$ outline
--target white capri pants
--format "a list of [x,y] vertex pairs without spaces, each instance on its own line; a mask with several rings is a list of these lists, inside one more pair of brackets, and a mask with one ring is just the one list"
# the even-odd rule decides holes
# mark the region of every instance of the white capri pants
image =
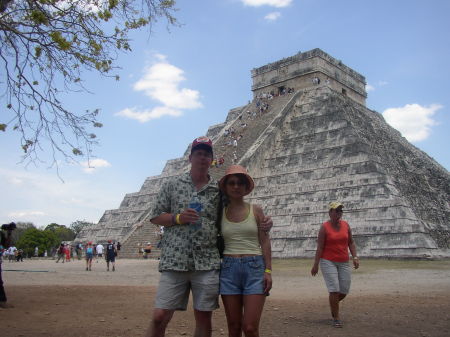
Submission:
[[350,289],[351,281],[351,267],[348,261],[346,262],[335,262],[321,258],[319,263],[320,267],[328,292],[335,292],[343,294],[348,294]]

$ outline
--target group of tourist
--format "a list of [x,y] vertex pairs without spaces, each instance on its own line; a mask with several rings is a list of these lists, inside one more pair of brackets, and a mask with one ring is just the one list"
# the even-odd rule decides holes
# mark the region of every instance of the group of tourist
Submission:
[[97,262],[102,259],[104,254],[106,255],[104,257],[107,263],[107,271],[109,271],[109,266],[111,262],[112,266],[112,270],[115,271],[115,259],[117,255],[117,251],[120,250],[120,242],[117,242],[117,244],[113,243],[112,240],[108,240],[106,247],[102,243],[95,244],[91,241],[90,241],[83,245],[82,243],[76,243],[75,248],[70,244],[62,242],[56,250],[55,254],[56,262],[57,264],[62,259],[62,263],[71,261],[71,259],[74,259],[74,251],[79,261],[84,257],[86,261],[86,271],[92,271],[92,263],[94,259]]
[[283,87],[275,91],[276,90],[272,90],[268,92],[262,92],[258,93],[255,97],[255,99],[268,100],[270,100],[276,97],[281,96],[288,94],[294,93],[295,89],[290,87],[286,88],[287,87]]
[[23,262],[24,254],[25,256],[23,249],[18,248],[13,245],[4,250],[2,255],[4,259],[9,261],[10,262],[15,262],[13,261],[19,262]]
[[[191,165],[190,171],[166,181],[162,186],[148,215],[151,222],[163,228],[160,245],[161,251],[159,266],[161,274],[152,317],[146,336],[156,337],[165,335],[165,331],[176,310],[186,310],[190,293],[192,291],[195,322],[195,337],[212,337],[212,312],[219,307],[218,298],[220,294],[226,315],[229,336],[259,336],[259,325],[265,301],[272,287],[272,258],[269,232],[273,225],[272,219],[266,216],[260,206],[246,202],[244,198],[254,189],[254,181],[245,168],[239,165],[232,165],[228,167],[224,176],[217,183],[208,174],[213,158],[212,141],[206,137],[199,137],[193,141],[189,158]],[[339,304],[349,292],[351,281],[351,270],[348,259],[350,251],[354,268],[359,268],[359,261],[349,224],[342,219],[344,204],[332,201],[329,205],[329,220],[323,223],[318,234],[317,248],[311,275],[316,276],[320,267],[329,295],[329,301],[333,327],[340,328],[344,325],[340,319]],[[106,246],[89,242],[85,245],[86,271],[91,271],[94,257],[102,258],[104,250],[108,270],[115,271],[116,245],[109,239]],[[0,307],[7,307],[1,274],[1,261],[0,257]],[[71,247],[62,243],[58,249],[58,260],[67,258],[66,253]],[[11,230],[5,235],[2,230],[0,255],[10,240]],[[151,252],[151,244],[145,247]],[[77,249],[83,249],[80,244]]]
[[108,240],[106,247],[101,244],[94,244],[90,241],[86,244],[84,249],[86,264],[86,271],[92,271],[92,263],[94,258],[98,264],[98,260],[103,258],[104,250],[105,252],[105,258],[107,265],[107,271],[111,270],[110,269],[110,263],[112,266],[112,271],[115,271],[115,260],[117,256],[118,247],[120,246],[120,243],[114,244],[112,240]]
[[[218,296],[221,296],[227,319],[229,336],[259,336],[259,324],[265,301],[272,287],[271,249],[269,232],[274,222],[266,216],[260,206],[248,203],[243,199],[254,189],[254,181],[243,166],[231,165],[218,183],[209,176],[208,171],[213,159],[212,141],[206,137],[199,137],[193,141],[189,158],[191,165],[190,171],[167,181],[163,184],[148,215],[152,223],[164,227],[159,268],[161,274],[152,317],[146,336],[156,337],[165,335],[165,331],[176,310],[186,310],[190,293],[192,291],[195,323],[194,337],[212,336],[212,311],[218,308]],[[330,220],[323,224],[319,233],[317,251],[311,273],[315,277],[320,265],[328,290],[333,327],[343,327],[339,314],[339,302],[348,294],[350,286],[349,249],[353,257],[354,268],[360,267],[349,224],[341,219],[343,206],[340,202],[334,202],[329,205]],[[219,251],[221,236],[224,244],[222,260]]]

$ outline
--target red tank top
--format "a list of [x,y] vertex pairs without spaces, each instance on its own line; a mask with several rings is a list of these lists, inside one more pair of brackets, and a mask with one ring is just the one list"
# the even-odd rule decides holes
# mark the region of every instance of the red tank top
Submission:
[[348,245],[348,234],[349,226],[347,222],[343,220],[339,220],[340,226],[339,231],[336,231],[331,225],[330,221],[325,222],[323,225],[325,229],[325,240],[324,247],[321,258],[329,260],[335,262],[346,262],[349,260]]

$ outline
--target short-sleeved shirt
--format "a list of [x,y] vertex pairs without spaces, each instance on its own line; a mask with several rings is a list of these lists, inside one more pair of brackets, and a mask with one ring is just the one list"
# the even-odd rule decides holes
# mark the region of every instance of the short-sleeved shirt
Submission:
[[114,244],[110,243],[108,243],[106,247],[106,251],[107,257],[115,257],[115,253]]
[[100,244],[96,246],[96,250],[97,254],[103,254],[104,246]]
[[197,191],[192,181],[190,173],[186,173],[169,180],[163,184],[148,217],[152,219],[164,213],[178,214],[188,207],[189,202],[195,191],[202,204],[201,219],[202,224],[200,228],[187,224],[167,226],[164,230],[161,245],[161,254],[159,266],[159,271],[196,271],[215,270],[220,268],[220,260],[218,250],[216,245],[217,239],[217,229],[216,225],[217,215],[217,208],[219,199],[217,182],[211,178],[207,184]]

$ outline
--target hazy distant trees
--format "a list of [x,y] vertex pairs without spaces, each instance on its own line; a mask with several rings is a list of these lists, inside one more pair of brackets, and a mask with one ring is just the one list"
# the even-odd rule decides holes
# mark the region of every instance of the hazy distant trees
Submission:
[[83,71],[94,71],[101,75],[118,79],[112,72],[116,68],[115,61],[119,51],[130,51],[129,32],[147,26],[151,29],[152,24],[159,18],[166,19],[169,26],[177,23],[173,16],[175,0],[35,0],[31,1],[17,0],[0,0],[0,132],[16,131],[20,137],[20,145],[24,153],[23,159],[25,163],[41,161],[40,152],[50,148],[53,160],[51,164],[57,164],[57,159],[60,155],[67,160],[82,156],[89,158],[92,146],[96,143],[96,136],[92,129],[103,126],[98,120],[99,109],[83,111],[70,111],[63,102],[64,94],[79,91],[87,91],[82,80]]
[[91,226],[96,224],[95,223],[89,222],[82,220],[77,220],[70,225],[70,229],[75,233],[75,237],[83,228]]

